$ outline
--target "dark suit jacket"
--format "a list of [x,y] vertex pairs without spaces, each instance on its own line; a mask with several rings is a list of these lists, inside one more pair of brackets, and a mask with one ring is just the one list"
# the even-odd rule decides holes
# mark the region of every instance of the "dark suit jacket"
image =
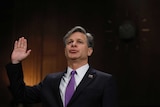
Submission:
[[[42,104],[46,107],[63,107],[63,105],[60,94],[59,89],[59,85],[62,77],[66,71],[57,73],[50,74],[41,82],[37,85],[30,87],[31,86],[26,86],[23,80],[23,74],[22,67],[21,63],[17,64],[11,64],[11,63],[6,65],[6,68],[7,72],[10,82],[10,89],[13,95],[17,102],[29,103],[33,103],[42,102]],[[116,95],[116,90],[115,83],[113,79],[112,75],[96,70],[90,67],[89,69],[80,83],[75,92],[68,105],[68,107],[115,107],[117,106]]]

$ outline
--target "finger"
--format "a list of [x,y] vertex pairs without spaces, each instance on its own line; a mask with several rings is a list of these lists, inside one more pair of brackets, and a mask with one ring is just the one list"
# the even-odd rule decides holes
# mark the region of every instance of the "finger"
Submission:
[[23,42],[23,47],[26,51],[27,49],[27,39],[24,39]]
[[19,40],[17,42],[17,48],[20,48],[21,46],[21,38],[19,38]]
[[24,41],[24,37],[20,37],[22,38],[19,38],[17,46],[19,48],[23,48]]
[[14,49],[16,49],[18,44],[18,42],[16,40],[14,44]]
[[20,47],[23,48],[24,48],[26,43],[25,44],[26,40],[24,37],[22,37],[20,43],[21,41]]

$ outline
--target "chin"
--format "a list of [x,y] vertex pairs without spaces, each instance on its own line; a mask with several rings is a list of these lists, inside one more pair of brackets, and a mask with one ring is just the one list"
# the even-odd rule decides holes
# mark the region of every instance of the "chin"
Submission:
[[77,60],[79,58],[75,57],[70,57],[69,60]]
[[78,58],[69,58],[72,60],[76,60]]

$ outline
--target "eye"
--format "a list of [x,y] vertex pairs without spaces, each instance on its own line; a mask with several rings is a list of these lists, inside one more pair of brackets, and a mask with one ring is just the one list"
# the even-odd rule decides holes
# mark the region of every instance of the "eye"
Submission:
[[74,42],[70,40],[71,41],[67,41],[67,45],[71,44],[72,43]]
[[79,43],[83,43],[84,42],[80,40],[76,41]]

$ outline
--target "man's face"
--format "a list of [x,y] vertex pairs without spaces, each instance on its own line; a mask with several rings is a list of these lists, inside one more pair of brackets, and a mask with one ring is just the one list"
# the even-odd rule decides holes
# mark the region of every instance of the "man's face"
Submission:
[[93,50],[93,49],[88,47],[87,40],[86,36],[82,33],[80,32],[76,32],[72,34],[71,34],[69,38],[67,38],[66,43],[65,51],[65,55],[68,60],[79,60],[77,59],[82,60],[88,60],[88,56],[90,56],[92,54]]

